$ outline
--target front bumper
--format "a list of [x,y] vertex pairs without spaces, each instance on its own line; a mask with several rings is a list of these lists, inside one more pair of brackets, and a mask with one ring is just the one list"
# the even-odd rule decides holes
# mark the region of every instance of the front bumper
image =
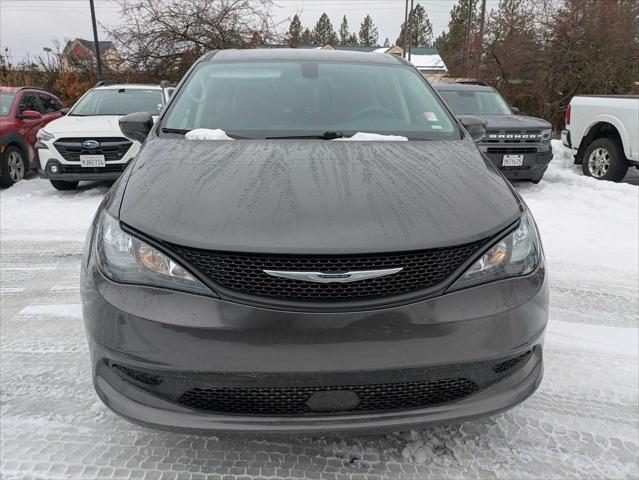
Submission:
[[[55,160],[49,160],[44,170],[38,168],[38,177],[52,180],[75,181],[110,181],[118,179],[122,174],[128,165],[128,163],[120,164],[110,164],[105,167],[87,168],[80,167],[79,165],[73,165],[63,164]],[[57,171],[51,170],[54,165]]]
[[[526,144],[521,150],[516,147],[505,147],[501,144],[492,144],[479,144],[478,147],[483,154],[509,179],[516,180],[533,180],[540,179],[543,175],[547,168],[548,164],[552,159],[553,154],[551,144]],[[504,155],[523,155],[523,162],[521,166],[503,166]]]
[[51,180],[72,181],[112,181],[118,179],[132,160],[139,149],[138,144],[133,144],[121,159],[113,161],[109,159],[104,167],[82,167],[79,161],[70,161],[64,158],[55,147],[54,141],[50,141],[46,142],[38,141],[35,146],[36,154],[38,158],[38,177]]
[[[485,285],[390,309],[355,312],[311,313],[265,309],[206,297],[151,288],[126,286],[110,282],[91,264],[82,271],[83,316],[89,340],[94,385],[100,398],[109,408],[135,422],[176,429],[288,432],[405,429],[427,424],[455,421],[495,413],[521,402],[535,391],[542,378],[542,342],[548,314],[548,286],[543,265],[530,276]],[[203,411],[185,406],[167,394],[171,385],[186,389],[222,386],[278,388],[324,386],[373,385],[405,382],[418,377],[451,377],[458,369],[484,387],[458,400],[426,407],[384,411],[335,413],[320,415],[233,414]],[[115,364],[162,378],[170,386],[150,386],[111,368]],[[484,376],[482,368],[517,356],[526,359],[504,374]]]

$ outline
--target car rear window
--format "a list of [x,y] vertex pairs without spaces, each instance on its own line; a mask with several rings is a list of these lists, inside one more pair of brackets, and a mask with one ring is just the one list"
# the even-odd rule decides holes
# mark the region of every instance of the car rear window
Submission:
[[15,94],[0,93],[0,116],[7,116],[10,114],[13,102],[16,96]]
[[456,115],[461,115],[465,114],[472,115],[488,115],[509,114],[513,113],[505,100],[498,93],[489,91],[439,91],[446,102]]
[[79,100],[70,113],[71,116],[123,115],[136,112],[145,112],[154,115],[158,115],[163,106],[163,95],[161,90],[157,89],[142,89],[138,88],[130,89],[125,88],[117,89],[97,89],[89,92]]
[[314,135],[329,131],[340,131],[346,135],[361,132],[406,136],[410,138],[425,139],[461,138],[455,124],[420,74],[409,66],[360,63],[301,61],[277,61],[271,62],[213,62],[201,64],[190,76],[185,86],[181,88],[163,124],[166,129],[189,130],[198,128],[221,129],[230,134],[252,138],[293,135]]

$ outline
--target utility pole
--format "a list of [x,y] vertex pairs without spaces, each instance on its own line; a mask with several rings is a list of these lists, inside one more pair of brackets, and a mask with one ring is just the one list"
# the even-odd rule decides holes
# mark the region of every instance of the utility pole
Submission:
[[402,54],[403,58],[407,58],[407,50],[408,28],[408,19],[409,15],[408,12],[409,4],[409,0],[406,0],[405,5],[405,19],[404,23],[403,42],[403,50]]
[[466,26],[466,30],[464,50],[464,73],[465,77],[468,77],[469,71],[470,53],[471,37],[472,15],[474,4],[473,0],[468,0],[468,8]]
[[480,23],[479,38],[479,48],[476,75],[477,79],[480,79],[481,73],[481,65],[483,57],[484,49],[484,38],[485,22],[486,0],[482,0],[481,11]]
[[412,36],[413,20],[413,16],[414,0],[410,0],[410,11],[408,21],[408,60],[411,61],[412,51],[411,53],[412,47]]
[[99,81],[103,80],[101,55],[100,50],[98,37],[97,26],[94,4],[94,0],[89,0],[93,30],[95,50],[96,59],[97,75],[97,80]]

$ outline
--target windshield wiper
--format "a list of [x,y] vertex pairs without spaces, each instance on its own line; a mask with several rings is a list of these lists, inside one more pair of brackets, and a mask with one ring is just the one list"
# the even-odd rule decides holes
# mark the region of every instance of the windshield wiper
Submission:
[[[164,133],[177,134],[185,135],[187,133],[191,131],[191,129],[178,129],[174,128],[162,127],[161,131]],[[226,132],[225,132],[227,136],[231,138],[240,140],[241,139],[254,139],[254,137],[240,136],[241,135],[230,134]]]
[[337,131],[327,131],[322,134],[318,135],[297,135],[279,136],[265,137],[265,139],[312,139],[331,140],[341,138],[345,137],[344,136],[343,132]]
[[189,132],[191,130],[187,129],[180,129],[163,127],[161,131],[164,133],[182,134],[183,135]]

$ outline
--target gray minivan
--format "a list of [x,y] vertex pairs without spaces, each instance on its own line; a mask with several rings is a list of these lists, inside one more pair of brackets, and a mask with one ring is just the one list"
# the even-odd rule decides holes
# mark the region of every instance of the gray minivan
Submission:
[[133,421],[162,427],[217,430],[284,432],[371,429],[401,429],[495,413],[521,402],[534,392],[542,378],[543,337],[548,315],[548,284],[543,253],[535,223],[525,204],[492,163],[480,155],[471,135],[481,136],[484,127],[470,116],[457,120],[421,75],[408,63],[393,55],[336,51],[276,49],[210,52],[188,71],[155,125],[148,114],[130,114],[119,121],[125,136],[145,142],[136,159],[112,188],[97,213],[87,238],[82,267],[82,300],[96,392],[108,407]]

